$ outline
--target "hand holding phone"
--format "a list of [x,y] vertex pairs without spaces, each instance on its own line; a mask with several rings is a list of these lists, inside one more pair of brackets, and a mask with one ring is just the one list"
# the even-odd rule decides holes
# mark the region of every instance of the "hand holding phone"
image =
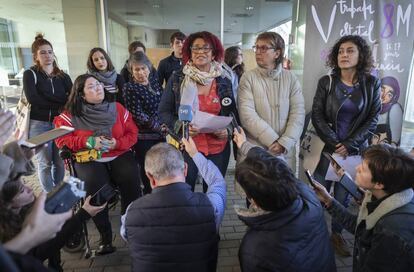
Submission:
[[310,170],[306,169],[305,172],[306,175],[310,184],[314,189],[315,187],[315,180],[314,178],[310,172]]
[[19,141],[19,144],[28,148],[36,148],[40,146],[42,146],[51,141],[55,140],[55,139],[70,133],[74,131],[74,127],[61,126],[61,127],[53,129],[38,135],[26,140]]
[[105,184],[93,195],[92,196],[90,200],[90,204],[94,206],[100,206],[106,203],[107,202],[116,195],[116,193],[114,189],[111,185],[107,184]]
[[237,128],[238,133],[241,133],[241,130],[236,118],[233,112],[230,112],[230,116],[232,117],[232,122],[231,120],[232,125],[236,130]]
[[315,193],[318,198],[325,206],[326,207],[330,207],[332,203],[332,197],[323,185],[316,181],[308,169],[307,170],[306,168],[305,173],[308,178],[309,182],[313,188]]
[[107,203],[106,202],[100,206],[95,206],[90,204],[91,196],[89,195],[85,200],[83,205],[82,208],[92,217],[93,217],[100,212],[105,208]]

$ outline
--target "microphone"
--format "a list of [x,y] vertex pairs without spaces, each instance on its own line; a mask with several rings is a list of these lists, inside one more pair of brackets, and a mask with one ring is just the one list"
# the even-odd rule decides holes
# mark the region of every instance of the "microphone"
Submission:
[[179,107],[178,114],[179,120],[183,122],[183,137],[188,140],[189,136],[189,124],[192,120],[193,116],[192,115],[192,109],[191,105],[180,105]]
[[224,97],[223,98],[221,101],[221,109],[224,116],[229,116],[230,114],[230,113],[234,112],[236,108],[235,109],[235,104],[232,98],[228,96]]
[[232,125],[234,129],[235,127],[240,134],[241,132],[240,128],[238,122],[238,121],[234,113],[236,110],[235,104],[232,98],[227,96],[221,100],[222,111],[223,115],[232,117]]

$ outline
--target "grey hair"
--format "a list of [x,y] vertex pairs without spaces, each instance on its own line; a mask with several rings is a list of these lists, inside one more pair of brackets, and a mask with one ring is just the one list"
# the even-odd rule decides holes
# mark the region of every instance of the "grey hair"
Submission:
[[146,65],[151,72],[152,64],[148,58],[143,52],[139,51],[130,55],[129,59],[128,60],[128,69],[131,74],[132,74],[132,67],[134,64],[137,65]]
[[145,162],[145,171],[149,173],[157,180],[176,176],[182,174],[184,170],[184,162],[183,155],[175,148],[171,145],[166,143],[158,143],[150,148],[150,150],[146,153]]

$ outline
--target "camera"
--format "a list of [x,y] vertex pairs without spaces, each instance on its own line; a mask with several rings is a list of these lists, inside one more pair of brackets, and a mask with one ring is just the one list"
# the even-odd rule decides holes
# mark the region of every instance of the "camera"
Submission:
[[67,180],[62,182],[58,185],[50,192],[48,193],[45,205],[46,212],[53,214],[65,212],[69,210],[75,205],[77,201],[83,197],[85,197],[86,193],[84,190],[84,182],[77,178],[70,176]]

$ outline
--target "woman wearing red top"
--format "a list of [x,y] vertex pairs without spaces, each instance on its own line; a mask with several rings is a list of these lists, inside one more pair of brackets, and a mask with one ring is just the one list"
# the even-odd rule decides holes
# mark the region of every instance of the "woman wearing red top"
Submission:
[[[231,75],[227,74],[222,67],[221,61],[223,60],[224,50],[219,39],[210,32],[203,31],[191,34],[185,41],[183,48],[183,62],[185,65],[181,71],[174,72],[167,84],[160,103],[159,110],[159,114],[162,122],[168,125],[171,130],[181,126],[181,121],[177,122],[178,116],[178,109],[181,104],[191,104],[193,111],[197,110],[209,113],[215,115],[228,115],[232,111],[237,117],[237,112],[230,79]],[[224,177],[227,169],[230,153],[230,145],[229,141],[231,136],[232,128],[218,130],[212,133],[200,133],[196,127],[190,126],[190,134],[193,138],[199,151],[216,164]],[[186,181],[194,189],[195,181],[197,177],[198,170],[191,158],[185,152],[184,156],[188,166]],[[204,192],[208,189],[204,182],[203,187]]]
[[[137,139],[138,130],[128,111],[120,104],[114,102],[110,103],[104,100],[104,91],[102,83],[94,76],[89,74],[83,74],[76,79],[70,96],[65,108],[65,112],[55,118],[54,123],[56,127],[64,126],[75,127],[75,132],[56,139],[56,143],[59,148],[66,146],[74,153],[84,150],[95,150],[100,155],[92,161],[86,162],[75,162],[74,167],[78,177],[85,182],[86,195],[92,195],[104,185],[113,183],[118,187],[121,195],[121,214],[123,214],[130,203],[141,195],[139,171],[137,164],[130,149],[135,143]],[[112,245],[112,232],[107,207],[93,219],[101,235],[101,242],[97,254],[102,254],[112,253],[115,249]]]

